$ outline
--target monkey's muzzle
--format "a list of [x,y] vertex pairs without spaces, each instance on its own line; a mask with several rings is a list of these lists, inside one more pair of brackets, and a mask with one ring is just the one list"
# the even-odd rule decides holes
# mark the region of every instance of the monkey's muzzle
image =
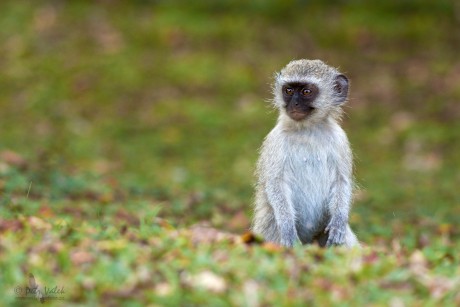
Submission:
[[292,119],[296,121],[300,121],[308,117],[314,110],[314,108],[308,105],[297,105],[293,103],[292,103],[288,105],[286,109],[288,116]]

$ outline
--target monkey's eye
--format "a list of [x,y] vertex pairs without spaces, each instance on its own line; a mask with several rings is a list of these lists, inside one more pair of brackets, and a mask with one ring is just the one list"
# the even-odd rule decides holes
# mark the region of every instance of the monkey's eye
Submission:
[[291,88],[285,88],[284,90],[286,94],[290,96],[294,94],[294,90]]
[[307,96],[311,94],[312,92],[312,90],[304,88],[303,90],[302,88],[302,92],[301,92],[303,96]]

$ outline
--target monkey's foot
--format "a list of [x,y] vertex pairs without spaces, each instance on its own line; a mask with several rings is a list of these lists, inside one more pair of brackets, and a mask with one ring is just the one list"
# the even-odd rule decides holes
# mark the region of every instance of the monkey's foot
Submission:
[[328,225],[325,230],[328,234],[328,239],[326,243],[326,246],[339,245],[343,245],[345,242],[346,228],[346,224],[344,223],[337,223],[336,221],[332,220],[331,221]]

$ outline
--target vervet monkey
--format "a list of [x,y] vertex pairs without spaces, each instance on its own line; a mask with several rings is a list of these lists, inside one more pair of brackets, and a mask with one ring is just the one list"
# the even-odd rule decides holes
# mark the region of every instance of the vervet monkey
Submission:
[[291,248],[297,241],[304,244],[311,243],[316,239],[321,246],[343,245],[349,247],[360,245],[348,223],[348,219],[352,196],[352,155],[348,139],[339,122],[342,111],[341,107],[347,100],[349,82],[346,76],[319,60],[302,60],[292,61],[276,75],[274,87],[274,104],[279,110],[279,117],[276,125],[266,137],[261,148],[256,173],[257,178],[254,220],[252,228],[255,233],[263,236],[266,240]]

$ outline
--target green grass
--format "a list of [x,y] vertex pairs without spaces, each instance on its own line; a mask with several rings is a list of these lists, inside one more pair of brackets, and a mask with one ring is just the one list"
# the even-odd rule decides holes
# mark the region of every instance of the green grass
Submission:
[[[460,107],[460,67],[458,63],[458,7],[449,1],[389,1],[379,4],[360,1],[334,1],[328,6],[319,1],[221,1],[208,2],[116,1],[107,2],[3,1],[0,6],[0,295],[5,305],[22,304],[15,293],[15,287],[26,288],[30,272],[41,287],[64,287],[63,301],[51,300],[46,304],[65,305],[245,305],[249,306],[282,305],[359,305],[454,306],[460,304],[459,237],[460,198],[456,189],[460,180]],[[359,186],[350,220],[365,248],[362,252],[299,245],[290,251],[266,243],[246,243],[243,235],[250,224],[256,152],[277,118],[269,103],[272,75],[293,58],[320,58],[344,71],[352,81],[351,94],[343,124],[354,149],[356,182]]]

